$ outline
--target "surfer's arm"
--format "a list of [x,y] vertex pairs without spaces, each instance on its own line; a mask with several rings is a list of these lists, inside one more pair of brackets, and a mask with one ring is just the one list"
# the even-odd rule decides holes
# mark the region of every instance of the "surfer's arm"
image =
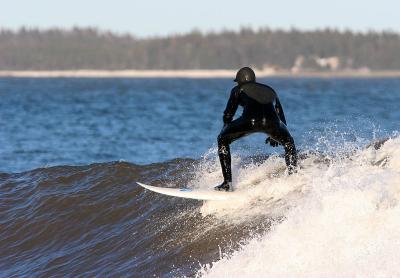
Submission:
[[232,89],[230,97],[227,103],[227,104],[226,108],[224,112],[223,119],[224,124],[227,124],[231,122],[235,114],[239,104],[238,93],[239,93],[237,87],[236,87]]
[[275,105],[275,109],[281,121],[286,125],[287,125],[285,117],[283,110],[283,109],[280,102],[278,97],[276,97]]

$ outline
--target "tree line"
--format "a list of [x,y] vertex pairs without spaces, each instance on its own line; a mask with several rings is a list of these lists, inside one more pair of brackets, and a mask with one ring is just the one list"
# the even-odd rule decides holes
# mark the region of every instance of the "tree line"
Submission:
[[368,68],[372,70],[400,70],[400,34],[392,31],[376,32],[357,32],[328,29],[310,31],[290,30],[274,30],[267,28],[254,29],[244,28],[238,31],[226,31],[202,33],[198,31],[162,37],[140,38],[127,34],[118,34],[91,28],[55,29],[42,30],[31,28],[22,28],[16,31],[5,29],[0,29],[0,70],[62,70],[95,69],[103,70],[146,69],[235,69],[245,65],[251,65],[260,69],[267,67],[279,69],[323,69],[332,70],[331,64],[321,63],[322,59],[335,57],[337,66],[333,69],[351,69]]

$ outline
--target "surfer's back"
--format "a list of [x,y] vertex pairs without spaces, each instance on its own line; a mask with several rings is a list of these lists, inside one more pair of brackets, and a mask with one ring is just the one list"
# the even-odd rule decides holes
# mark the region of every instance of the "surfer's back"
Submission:
[[267,85],[262,84],[255,82],[250,82],[244,84],[239,87],[239,101],[240,105],[244,107],[242,116],[248,118],[256,119],[263,118],[267,118],[272,120],[279,119],[274,108],[274,102],[276,101],[277,95],[273,89]]

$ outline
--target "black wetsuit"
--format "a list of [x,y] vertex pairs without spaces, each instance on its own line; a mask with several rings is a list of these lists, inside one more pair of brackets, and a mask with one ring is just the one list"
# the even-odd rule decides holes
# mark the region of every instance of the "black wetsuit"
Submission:
[[[223,117],[224,127],[218,137],[218,151],[225,183],[232,183],[231,165],[230,144],[237,139],[256,132],[260,132],[268,134],[272,140],[271,145],[277,142],[283,146],[285,150],[285,160],[290,175],[297,165],[297,155],[294,141],[286,126],[286,120],[278,97],[275,91],[270,87],[266,85],[254,82],[249,82],[237,86],[232,89]],[[243,106],[243,113],[240,117],[232,121],[234,115],[239,105]]]

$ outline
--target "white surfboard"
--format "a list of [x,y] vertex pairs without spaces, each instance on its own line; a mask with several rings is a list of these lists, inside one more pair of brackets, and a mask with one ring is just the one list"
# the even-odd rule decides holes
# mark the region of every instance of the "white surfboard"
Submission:
[[200,200],[209,200],[222,201],[234,199],[239,197],[238,192],[233,192],[217,191],[213,189],[203,189],[181,188],[167,188],[159,187],[148,185],[138,182],[136,183],[144,188],[149,190],[155,192],[165,195]]

